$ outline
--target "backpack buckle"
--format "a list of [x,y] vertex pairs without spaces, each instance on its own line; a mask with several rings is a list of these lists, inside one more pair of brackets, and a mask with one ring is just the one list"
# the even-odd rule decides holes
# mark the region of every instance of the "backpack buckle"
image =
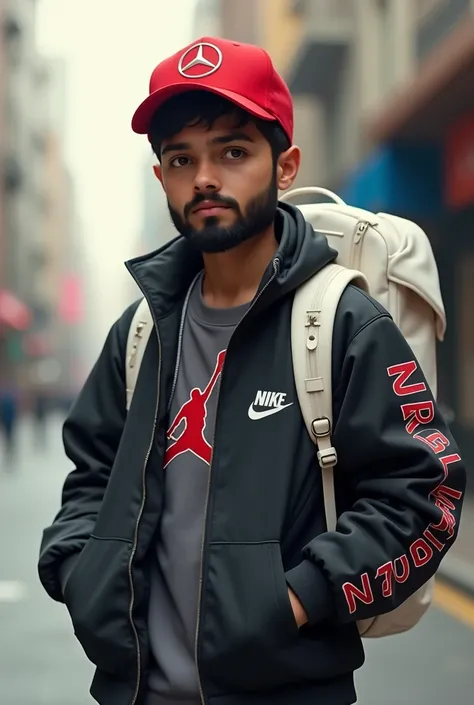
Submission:
[[318,459],[320,467],[325,468],[334,468],[337,464],[337,456],[336,449],[331,447],[324,450],[318,450]]
[[305,327],[318,327],[321,325],[320,320],[321,309],[311,309],[306,311],[306,316]]
[[335,467],[337,464],[337,453],[334,447],[332,447],[321,451],[318,451],[317,455],[319,463],[321,468]]
[[326,417],[322,417],[312,421],[312,432],[316,438],[322,438],[331,435],[331,424],[330,420]]
[[139,321],[136,326],[133,341],[132,348],[128,363],[130,368],[134,367],[136,357],[139,343],[142,338],[142,333],[146,325],[146,321]]

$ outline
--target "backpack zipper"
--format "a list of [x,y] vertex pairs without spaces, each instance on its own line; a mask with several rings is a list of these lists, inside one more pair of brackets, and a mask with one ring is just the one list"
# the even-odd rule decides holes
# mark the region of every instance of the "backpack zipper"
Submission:
[[351,251],[350,266],[357,270],[360,268],[361,256],[361,248],[365,234],[370,226],[373,225],[368,221],[358,221],[355,232],[353,238]]
[[[200,697],[202,705],[206,705],[198,663],[198,646],[200,630],[201,605],[202,597],[203,575],[203,563],[207,531],[206,530],[207,526],[209,499],[210,493],[213,458],[213,451],[209,469],[207,486],[202,541],[201,545],[200,568],[197,617],[196,624],[195,649],[195,657]],[[274,270],[273,274],[255,298],[250,306],[233,332],[229,341],[227,348],[228,349],[232,338],[235,332],[242,322],[248,315],[269,285],[271,284],[278,274],[279,270],[280,261],[277,257],[273,259],[273,266]],[[218,415],[218,408],[222,378],[224,373],[225,365],[224,361],[217,393],[216,408],[216,420]],[[215,423],[214,428],[211,445],[214,450],[215,434]],[[131,705],[135,705],[134,701]]]

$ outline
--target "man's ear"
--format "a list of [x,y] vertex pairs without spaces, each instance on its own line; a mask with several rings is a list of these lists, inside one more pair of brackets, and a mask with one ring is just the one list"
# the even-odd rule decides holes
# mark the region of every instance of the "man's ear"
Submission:
[[301,152],[298,146],[294,145],[281,154],[278,160],[277,169],[277,181],[278,189],[284,191],[291,187],[295,180],[298,173],[301,161]]
[[155,176],[160,182],[163,186],[162,170],[161,166],[159,164],[155,164],[154,166],[153,164],[153,171],[155,175]]

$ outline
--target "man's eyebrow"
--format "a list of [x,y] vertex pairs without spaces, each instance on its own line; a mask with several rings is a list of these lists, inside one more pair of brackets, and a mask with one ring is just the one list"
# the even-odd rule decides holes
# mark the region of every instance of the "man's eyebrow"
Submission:
[[188,150],[191,149],[191,145],[188,143],[183,142],[179,143],[170,143],[164,147],[161,151],[162,156],[163,155],[169,152],[176,151]]
[[[227,144],[236,141],[245,141],[251,143],[255,142],[249,135],[241,131],[233,131],[233,132],[220,136],[216,137],[211,140],[211,144]],[[190,143],[182,142],[177,143],[170,143],[163,147],[161,154],[163,155],[170,152],[190,150],[192,148]]]
[[244,132],[240,131],[234,131],[225,135],[214,138],[211,142],[215,144],[226,144],[235,141],[244,141],[248,142],[253,143],[254,141],[249,135]]

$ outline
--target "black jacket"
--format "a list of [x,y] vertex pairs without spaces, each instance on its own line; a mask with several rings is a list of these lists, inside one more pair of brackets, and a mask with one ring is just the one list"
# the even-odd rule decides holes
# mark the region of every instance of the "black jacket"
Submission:
[[[454,441],[435,405],[427,423],[417,425],[413,404],[434,402],[408,346],[385,309],[352,285],[343,294],[336,317],[333,346],[334,443],[340,458],[336,469],[339,518],[337,531],[326,532],[319,465],[296,402],[284,412],[255,422],[248,418],[248,409],[258,390],[285,391],[288,401],[296,400],[290,341],[290,320],[293,294],[297,287],[336,256],[323,236],[314,233],[296,209],[282,204],[276,217],[281,246],[265,274],[253,305],[236,330],[229,345],[220,387],[203,550],[197,655],[203,702],[219,705],[294,705],[319,702],[346,705],[355,701],[353,673],[365,660],[356,621],[391,611],[431,577],[456,536],[466,475]],[[103,705],[140,705],[145,694],[150,657],[147,630],[150,561],[163,504],[163,475],[161,471],[184,297],[191,281],[203,263],[180,237],[152,255],[136,259],[127,265],[151,305],[158,335],[150,336],[128,419],[125,410],[125,353],[127,334],[136,305],[130,307],[112,328],[100,356],[64,426],[64,447],[75,468],[65,480],[61,510],[43,536],[39,566],[42,584],[53,599],[66,602],[78,640],[97,669],[90,693]],[[310,622],[298,632],[287,595],[287,583],[300,598]]]

